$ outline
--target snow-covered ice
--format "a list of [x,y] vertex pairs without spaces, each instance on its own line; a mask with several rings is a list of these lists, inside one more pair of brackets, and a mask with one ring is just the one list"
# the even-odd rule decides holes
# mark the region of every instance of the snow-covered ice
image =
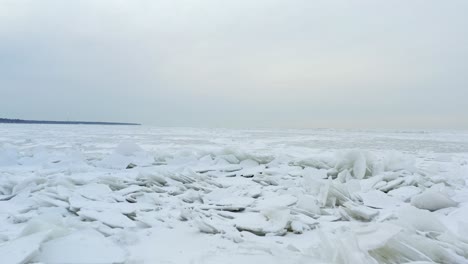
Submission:
[[468,262],[468,131],[329,130],[245,130],[94,126],[13,125],[0,125],[0,264],[36,263],[244,263],[464,263]]

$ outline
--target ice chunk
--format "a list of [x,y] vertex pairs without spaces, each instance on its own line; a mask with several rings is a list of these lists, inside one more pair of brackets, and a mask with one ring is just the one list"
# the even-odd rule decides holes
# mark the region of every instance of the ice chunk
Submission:
[[134,222],[120,212],[108,210],[98,212],[98,211],[83,209],[77,213],[82,217],[88,219],[95,220],[114,228],[129,228],[137,226]]
[[441,209],[449,207],[453,207],[457,206],[457,202],[454,201],[441,192],[436,191],[432,189],[427,189],[422,193],[413,197],[411,200],[411,204],[416,207],[422,209],[426,209],[431,211],[435,211]]
[[251,159],[245,159],[240,162],[240,166],[245,169],[246,168],[251,168],[259,166],[259,163],[258,162]]
[[330,187],[332,185],[332,181],[330,177],[324,184],[320,185],[319,190],[318,197],[319,205],[323,208],[326,204],[329,197]]
[[347,169],[352,171],[352,174],[354,178],[359,179],[363,179],[366,175],[368,168],[366,157],[362,152],[357,150],[353,150],[353,151],[346,152],[345,154],[340,157],[338,162],[335,167],[336,171],[340,172]]
[[359,246],[358,241],[355,235],[351,233],[341,234],[334,235],[334,234],[326,232],[319,230],[318,234],[320,238],[320,242],[316,248],[311,248],[312,252],[310,252],[312,256],[317,257],[324,262],[311,262],[314,263],[325,263],[348,264],[362,263],[375,264],[379,263],[373,258],[365,251],[360,249]]
[[39,195],[35,197],[35,198],[38,203],[47,206],[53,206],[67,208],[69,207],[69,203],[61,200],[59,199],[53,198],[46,195]]
[[396,236],[400,232],[402,231],[402,228],[396,225],[388,223],[378,223],[376,224],[370,224],[356,229],[355,234],[356,232],[358,242],[360,249],[368,251],[382,247],[387,243],[387,241]]
[[42,242],[46,240],[49,236],[49,231],[44,231],[36,233],[30,235],[21,237],[17,239],[1,244],[0,245],[0,262],[3,264],[19,264],[28,263],[37,253],[40,247]]
[[77,263],[84,264],[109,263],[124,263],[126,258],[125,251],[96,231],[92,230],[83,230],[71,234],[67,236],[55,239],[47,242],[43,244],[40,253],[33,259],[36,261],[52,264],[73,264]]
[[297,202],[297,198],[295,196],[291,195],[281,195],[277,196],[273,196],[265,197],[262,199],[257,200],[256,207],[260,209],[266,209],[274,207],[285,207],[290,206],[296,203]]
[[133,213],[138,210],[153,210],[155,206],[147,203],[136,203],[118,202],[120,203],[114,202],[115,203],[98,201],[89,200],[77,194],[70,197],[69,201],[71,210],[77,211],[82,208],[87,209],[98,211],[102,211],[109,210],[118,211],[124,214],[129,214]]
[[345,202],[344,205],[343,209],[347,214],[348,215],[355,219],[360,220],[369,221],[379,214],[379,211],[370,208],[365,206],[360,205],[350,202]]
[[22,229],[21,236],[25,236],[34,234],[42,232],[49,232],[49,238],[53,238],[62,236],[68,234],[69,231],[68,228],[64,226],[64,223],[62,218],[59,214],[55,213],[44,213],[46,214],[39,215],[34,217],[28,221],[26,226]]
[[287,232],[288,226],[290,223],[290,212],[288,209],[272,208],[270,210],[266,210],[260,213],[244,213],[235,218],[234,222],[237,229],[241,231],[248,231],[261,236],[271,233],[277,235],[283,235]]
[[105,200],[110,193],[112,193],[112,191],[107,185],[103,184],[102,184],[91,183],[76,189],[76,193],[80,194],[84,197],[89,199],[92,200],[98,201]]
[[358,179],[363,179],[366,173],[367,168],[366,159],[362,153],[359,153],[359,155],[356,155],[355,160],[353,166],[353,176]]
[[255,200],[254,198],[245,196],[237,195],[234,189],[220,189],[212,191],[208,194],[204,195],[203,199],[204,203],[213,205],[224,206],[246,207],[252,204]]
[[154,184],[158,186],[163,186],[167,184],[167,180],[164,177],[164,176],[154,173],[150,172],[143,172],[143,171],[138,175],[137,179],[141,181],[145,181],[145,182]]
[[389,191],[387,194],[398,199],[405,202],[409,200],[412,197],[420,193],[421,193],[421,189],[415,186],[405,186]]
[[297,207],[310,213],[318,215],[321,213],[320,208],[320,207],[317,200],[314,196],[308,195],[304,195],[300,197],[297,203]]
[[195,219],[195,224],[198,228],[200,232],[210,234],[222,233],[222,231],[215,227],[215,226],[212,220],[208,219]]
[[302,222],[296,221],[292,221],[291,224],[291,230],[296,234],[302,234],[304,231],[305,226]]
[[432,231],[442,233],[447,230],[440,220],[437,218],[435,214],[425,210],[418,209],[414,207],[408,205],[400,209],[398,213],[398,217],[401,222],[405,225],[419,231],[428,232]]
[[383,209],[388,208],[392,208],[400,205],[402,202],[393,197],[390,196],[381,191],[375,190],[364,193],[359,193],[364,205],[375,208],[379,208]]
[[394,189],[403,183],[406,180],[403,178],[398,178],[388,182],[385,186],[380,187],[379,190],[384,191],[382,192],[387,192]]

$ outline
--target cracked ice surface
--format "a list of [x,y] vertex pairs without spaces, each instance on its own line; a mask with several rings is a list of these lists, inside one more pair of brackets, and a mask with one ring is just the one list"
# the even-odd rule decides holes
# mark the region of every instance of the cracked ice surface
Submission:
[[0,260],[1,264],[33,263],[351,263],[468,263],[468,132],[458,131],[296,130],[246,130],[128,127],[28,125],[0,125]]

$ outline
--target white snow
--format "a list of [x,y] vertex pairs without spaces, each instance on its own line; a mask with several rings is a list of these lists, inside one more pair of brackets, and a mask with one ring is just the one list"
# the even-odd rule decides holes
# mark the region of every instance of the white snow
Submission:
[[0,125],[0,263],[12,264],[33,263],[125,263],[133,264],[160,263],[411,263],[468,263],[468,131],[415,131],[337,130],[247,130],[134,127],[27,125]]

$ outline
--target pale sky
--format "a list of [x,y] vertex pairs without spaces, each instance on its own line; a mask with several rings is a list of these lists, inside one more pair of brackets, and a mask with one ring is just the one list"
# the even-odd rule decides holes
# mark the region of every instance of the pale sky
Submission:
[[0,117],[32,119],[139,122],[158,126],[311,128],[315,127],[386,128],[468,128],[468,1],[464,0],[322,0],[231,0],[67,0],[0,0]]

